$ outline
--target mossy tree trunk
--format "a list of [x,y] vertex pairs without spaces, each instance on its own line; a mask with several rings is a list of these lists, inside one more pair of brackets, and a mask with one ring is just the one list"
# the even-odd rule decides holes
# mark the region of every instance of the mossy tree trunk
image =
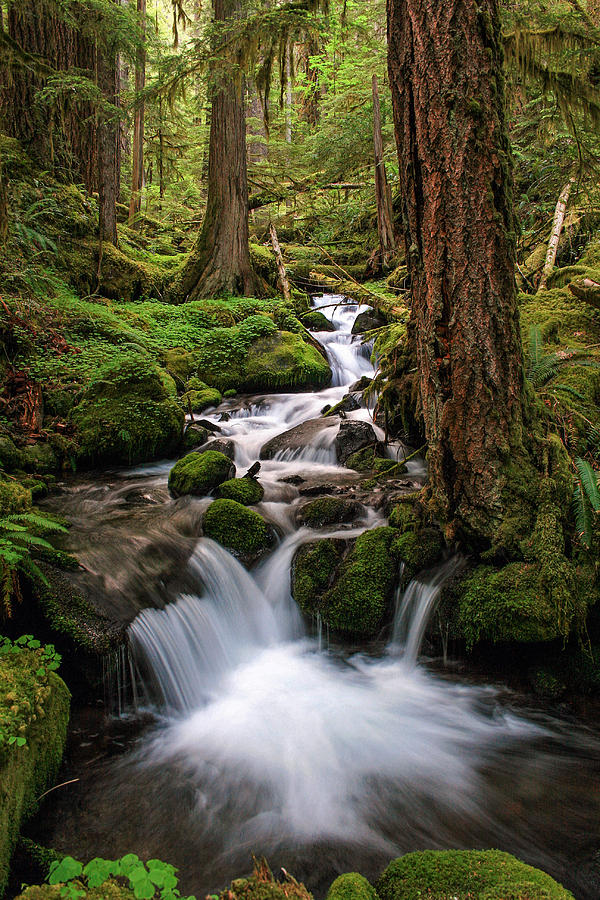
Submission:
[[[182,274],[178,292],[185,300],[226,294],[251,296],[256,292],[258,283],[251,266],[249,251],[248,192],[246,146],[245,88],[239,60],[227,60],[225,64],[216,65],[213,72],[208,171],[208,200],[201,233]],[[214,0],[214,21],[223,23],[241,16],[243,7],[241,0]]]
[[101,109],[98,118],[98,181],[99,203],[99,232],[101,240],[117,245],[117,232],[116,209],[119,193],[120,149],[119,141],[118,96],[118,72],[116,51],[99,41],[97,48],[97,83],[108,106]]
[[[132,150],[132,185],[128,217],[128,225],[133,228],[137,227],[136,221],[141,209],[141,194],[143,186],[144,160],[144,131],[145,103],[138,98],[145,86],[146,66],[146,52],[145,43],[142,43],[138,49],[135,70],[135,89],[137,97],[134,119],[134,130]],[[145,39],[146,11],[146,0],[137,0],[137,9],[140,19],[142,34]]]
[[524,421],[528,413],[524,385],[522,351],[514,274],[515,255],[512,204],[512,174],[505,118],[498,0],[388,0],[389,71],[399,160],[407,259],[412,282],[412,314],[419,372],[420,398],[427,440],[430,481],[435,513],[446,525],[447,534],[490,542],[507,510],[507,466],[518,457],[530,464]]

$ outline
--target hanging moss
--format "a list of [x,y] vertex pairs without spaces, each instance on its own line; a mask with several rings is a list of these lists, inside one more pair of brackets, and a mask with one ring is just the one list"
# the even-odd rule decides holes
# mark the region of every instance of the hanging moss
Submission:
[[274,544],[274,534],[272,529],[258,513],[233,500],[227,499],[218,499],[210,505],[203,518],[203,533],[228,549],[246,565],[251,565]]
[[440,851],[428,851],[409,853],[391,863],[375,885],[380,900],[458,900],[473,900],[477,898],[488,900],[573,900],[572,894],[547,874],[524,863],[509,854],[497,850],[477,851],[456,850]]

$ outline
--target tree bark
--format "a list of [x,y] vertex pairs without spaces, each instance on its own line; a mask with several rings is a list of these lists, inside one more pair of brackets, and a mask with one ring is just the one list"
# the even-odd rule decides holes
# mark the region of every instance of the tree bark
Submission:
[[283,294],[285,300],[289,302],[290,296],[290,288],[285,265],[280,247],[276,230],[274,224],[270,223],[270,233],[271,241],[276,258],[278,270],[278,272]]
[[99,240],[109,242],[116,246],[118,242],[117,235],[116,207],[119,190],[119,127],[117,115],[118,81],[118,73],[115,53],[98,42],[97,51],[97,82],[105,101],[114,107],[114,113],[102,110],[98,119],[98,182],[99,204]]
[[374,74],[372,79],[374,134],[375,187],[377,210],[377,220],[380,248],[381,263],[383,268],[388,268],[396,252],[396,238],[394,233],[392,199],[383,158],[383,140],[382,135],[380,102],[377,76]]
[[549,241],[544,265],[537,292],[537,294],[547,289],[547,283],[549,275],[551,274],[555,264],[560,238],[563,227],[566,211],[572,187],[576,179],[571,178],[563,188],[559,196],[555,210],[552,229]]
[[[202,231],[183,271],[178,291],[185,300],[229,294],[251,296],[257,291],[258,283],[251,266],[249,253],[248,196],[246,145],[246,128],[244,98],[244,80],[235,66],[223,67],[213,73],[209,151],[208,198]],[[215,22],[223,22],[242,14],[242,0],[215,0],[214,7]]]
[[[143,187],[144,173],[144,121],[145,109],[144,102],[138,99],[145,86],[146,66],[146,52],[145,44],[140,47],[137,55],[135,71],[135,83],[136,101],[134,121],[134,130],[132,152],[132,184],[128,218],[128,225],[134,229],[141,209],[141,192]],[[143,37],[145,41],[146,9],[146,0],[137,0],[137,9],[140,20]]]
[[407,260],[412,286],[412,329],[415,337],[420,399],[428,448],[430,487],[434,512],[445,524],[448,535],[491,542],[506,512],[509,463],[523,458],[523,472],[531,462],[526,443],[523,361],[514,275],[515,249],[512,203],[512,172],[505,118],[498,0],[388,0],[389,71],[398,151]]

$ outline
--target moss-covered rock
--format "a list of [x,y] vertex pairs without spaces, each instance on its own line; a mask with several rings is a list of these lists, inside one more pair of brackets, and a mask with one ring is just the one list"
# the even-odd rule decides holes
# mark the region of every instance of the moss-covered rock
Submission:
[[222,483],[217,490],[217,494],[219,498],[233,500],[245,506],[253,505],[258,503],[263,499],[264,493],[264,489],[256,479],[245,476],[241,478],[232,479]]
[[32,495],[31,490],[21,484],[17,481],[8,481],[0,480],[0,517],[2,517],[23,512],[31,507],[32,499]]
[[190,390],[181,396],[181,402],[185,412],[199,413],[209,408],[218,406],[222,400],[222,395],[217,389],[211,388],[207,388],[202,390]]
[[393,470],[395,474],[400,475],[406,473],[406,466],[400,466],[399,468],[394,460],[384,458],[381,449],[379,445],[373,445],[357,451],[349,456],[344,463],[345,466],[361,473],[373,472],[380,474]]
[[360,515],[362,507],[357,501],[341,497],[323,496],[301,506],[297,513],[297,522],[310,528],[318,528],[332,525],[352,522]]
[[22,462],[23,468],[27,471],[41,474],[56,472],[59,468],[59,461],[55,452],[50,443],[39,442],[25,447],[22,454]]
[[[103,883],[100,887],[92,889],[76,882],[75,888],[81,892],[77,896],[82,900],[134,900],[135,894],[126,887],[114,880],[110,880]],[[59,900],[59,898],[64,897],[62,885],[35,885],[27,888],[18,896],[17,900]]]
[[358,873],[345,873],[336,878],[330,887],[326,896],[326,900],[378,900],[377,894],[374,888],[366,878]]
[[303,884],[287,874],[283,881],[276,881],[265,859],[254,859],[254,870],[251,877],[235,879],[228,888],[219,895],[219,900],[312,900],[312,896]]
[[399,532],[387,526],[367,531],[358,538],[350,551],[346,552],[347,544],[340,540],[326,539],[306,545],[297,552],[293,567],[293,596],[303,611],[312,614],[319,613],[323,621],[341,635],[369,637],[375,635],[381,625],[397,579],[398,565],[391,546]]
[[233,500],[227,499],[217,499],[209,507],[203,517],[203,530],[205,535],[221,544],[248,566],[257,561],[274,544],[274,532],[260,514]]
[[0,437],[0,467],[6,471],[11,472],[24,467],[22,461],[23,457],[22,452],[8,435],[2,434]]
[[[53,672],[47,672],[42,665],[41,650],[22,650],[0,655],[0,734],[3,740],[0,746],[0,895],[5,888],[11,856],[17,841],[21,823],[35,811],[38,798],[55,779],[61,762],[69,716],[69,693],[63,681]],[[7,743],[11,735],[26,739],[23,746]]]
[[375,885],[380,900],[447,900],[525,900],[573,900],[572,894],[547,874],[524,863],[509,854],[497,850],[477,851],[454,850],[437,851],[432,850],[407,854],[391,863]]
[[230,459],[223,454],[215,450],[208,450],[201,453],[197,452],[190,453],[177,462],[171,470],[169,476],[169,488],[175,496],[181,496],[189,494],[203,497],[219,485],[235,476],[235,466]]
[[335,327],[331,321],[321,312],[317,310],[312,310],[301,315],[301,320],[304,327],[313,332],[331,332],[335,331]]
[[194,423],[191,423],[185,430],[181,447],[182,451],[186,453],[196,448],[201,446],[207,442],[211,436],[209,431],[204,427]]
[[290,388],[294,389],[319,388],[326,386],[331,381],[331,370],[325,358],[310,344],[306,343],[300,335],[283,332],[259,339],[251,345],[247,355],[244,380],[240,388],[247,391]]
[[415,531],[408,530],[394,538],[392,548],[393,556],[404,563],[404,577],[409,580],[418,572],[434,565],[440,559],[444,546],[443,536],[437,528],[421,528]]

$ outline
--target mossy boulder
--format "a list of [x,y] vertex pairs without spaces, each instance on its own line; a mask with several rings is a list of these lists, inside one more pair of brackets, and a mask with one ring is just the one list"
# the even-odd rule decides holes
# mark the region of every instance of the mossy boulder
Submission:
[[[40,650],[21,650],[0,655],[0,729],[3,739],[0,749],[0,896],[6,886],[10,860],[18,838],[21,823],[36,810],[39,797],[57,776],[65,743],[69,714],[69,693],[63,681],[53,672],[46,672]],[[7,743],[12,735],[27,742],[22,746]]]
[[354,500],[342,497],[324,496],[300,506],[296,516],[297,522],[310,528],[318,528],[333,525],[353,522],[359,517],[362,509],[361,504]]
[[376,883],[375,887],[380,900],[450,900],[529,900],[573,900],[573,895],[547,874],[522,862],[510,854],[496,850],[478,851],[458,850],[436,851],[429,850],[407,854],[391,863]]
[[195,370],[197,366],[197,359],[193,352],[180,348],[174,348],[163,351],[162,360],[165,367],[179,385],[185,385],[189,377]]
[[9,472],[23,468],[23,453],[15,444],[9,436],[4,434],[0,436],[0,467]]
[[373,472],[379,474],[394,470],[394,474],[400,475],[406,473],[406,467],[397,465],[396,461],[384,458],[382,448],[378,443],[364,448],[353,453],[347,458],[344,464],[347,467],[361,473]]
[[75,428],[76,439],[79,447],[79,461],[84,464],[108,465],[128,465],[172,455],[180,444],[185,416],[177,402],[169,397],[158,367],[148,358],[140,354],[132,354],[103,369],[100,376],[86,388],[81,401],[70,413],[70,419]]
[[233,500],[245,506],[253,505],[258,503],[263,499],[264,493],[264,489],[256,479],[245,476],[241,478],[231,479],[222,483],[217,490],[217,494],[219,498]]
[[432,566],[440,559],[444,546],[443,536],[438,528],[421,528],[414,531],[408,530],[394,538],[392,548],[393,556],[404,563],[404,577],[411,580],[417,572]]
[[303,326],[312,332],[331,332],[335,331],[335,327],[331,321],[321,312],[317,310],[312,310],[300,316]]
[[348,552],[346,541],[326,539],[306,545],[297,552],[293,566],[293,595],[302,610],[312,615],[319,613],[323,621],[341,635],[356,637],[370,637],[375,635],[382,623],[397,580],[398,564],[392,549],[393,541],[399,535],[395,529],[383,526],[363,533]]
[[345,873],[336,878],[330,887],[326,896],[326,900],[378,900],[378,896],[374,888],[366,878],[358,873]]
[[231,499],[218,499],[211,504],[205,513],[202,522],[204,534],[222,545],[247,566],[252,565],[274,545],[275,536],[272,528],[259,513]]
[[169,489],[177,497],[189,494],[197,496],[205,496],[221,484],[235,476],[235,466],[228,457],[216,450],[208,450],[201,453],[197,452],[191,452],[177,462],[171,470],[169,476]]
[[222,400],[222,395],[217,389],[211,388],[207,388],[203,390],[191,390],[182,395],[181,402],[185,412],[199,413],[209,408],[218,406]]
[[204,427],[194,423],[191,423],[185,430],[181,447],[184,452],[188,452],[196,448],[201,446],[207,442],[211,436],[209,431]]
[[27,471],[41,474],[56,472],[59,468],[59,460],[52,446],[48,443],[39,442],[25,447],[22,454],[22,462],[23,468]]
[[300,335],[287,332],[278,332],[255,341],[249,349],[245,366],[244,380],[240,388],[247,391],[275,389],[316,389],[326,386],[331,381],[331,370],[325,358],[310,344],[306,343]]
[[32,503],[32,495],[31,490],[21,484],[17,481],[8,481],[0,480],[0,517],[8,516],[12,514],[24,512],[30,508]]

